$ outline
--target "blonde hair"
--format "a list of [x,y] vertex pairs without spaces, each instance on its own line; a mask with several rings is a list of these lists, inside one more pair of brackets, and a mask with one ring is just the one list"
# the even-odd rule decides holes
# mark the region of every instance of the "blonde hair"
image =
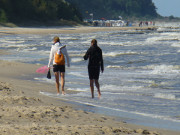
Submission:
[[58,36],[55,36],[53,39],[55,43],[58,42],[60,42],[60,40]]

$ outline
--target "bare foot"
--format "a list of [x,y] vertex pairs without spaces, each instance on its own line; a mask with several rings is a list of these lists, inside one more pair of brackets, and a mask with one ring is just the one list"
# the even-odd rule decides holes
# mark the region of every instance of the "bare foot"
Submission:
[[62,95],[65,95],[66,94],[63,90],[62,93]]
[[98,94],[98,98],[100,99],[101,98],[101,94]]

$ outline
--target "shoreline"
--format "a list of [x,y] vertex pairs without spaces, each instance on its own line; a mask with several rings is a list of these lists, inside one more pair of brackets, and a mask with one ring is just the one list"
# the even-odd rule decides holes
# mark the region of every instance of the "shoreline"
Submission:
[[158,27],[153,26],[141,27],[99,27],[83,26],[80,26],[76,27],[53,27],[55,28],[49,27],[41,28],[37,28],[17,27],[13,28],[7,27],[0,27],[0,35],[4,35],[17,34],[53,34],[51,33],[56,34],[63,33],[63,34],[80,33],[86,33],[97,32],[110,31],[127,30],[153,30],[157,28]]
[[[63,134],[71,134],[76,133],[83,134],[87,133],[88,134],[120,134],[124,135],[129,134],[133,134],[140,135],[144,134],[159,135],[175,135],[179,133],[178,131],[172,131],[164,129],[159,129],[151,127],[147,127],[128,123],[122,118],[109,116],[101,114],[94,113],[82,110],[78,105],[68,103],[68,102],[42,95],[38,92],[43,91],[55,93],[55,86],[44,83],[28,80],[24,80],[20,78],[26,76],[35,72],[35,70],[40,66],[36,65],[14,62],[9,62],[0,60],[0,66],[2,70],[0,72],[0,90],[1,102],[0,117],[1,115],[0,133],[11,134],[43,134],[48,133],[57,134],[60,132]],[[68,94],[72,91],[66,91]]]
[[[33,81],[20,79],[26,76],[35,72],[35,71],[39,66],[37,65],[13,62],[0,61],[0,66],[2,70],[0,72],[0,88],[1,102],[0,117],[1,115],[0,133],[11,134],[13,133],[18,134],[44,134],[48,132],[56,133],[60,132],[64,134],[71,134],[77,132],[83,134],[89,132],[89,134],[128,134],[133,134],[140,135],[144,134],[159,135],[176,135],[180,132],[163,129],[159,129],[151,127],[148,127],[132,124],[125,122],[123,118],[108,116],[101,114],[94,113],[82,110],[78,105],[68,103],[68,102],[42,95],[38,92],[43,91],[54,93],[56,92],[54,84],[51,85],[44,83]],[[65,91],[69,94],[71,91]],[[26,123],[25,125],[22,123]]]
[[[0,60],[0,68],[1,66],[0,75],[0,91],[1,101],[0,118],[1,125],[0,134],[66,134],[93,134],[108,134],[106,135],[120,134],[124,135],[131,134],[140,135],[144,134],[159,135],[175,135],[180,134],[180,132],[143,126],[132,124],[125,122],[123,118],[111,117],[106,115],[94,113],[86,111],[80,110],[78,105],[71,104],[65,101],[58,99],[53,98],[40,94],[40,91],[44,91],[54,93],[56,92],[54,84],[49,84],[28,80],[24,80],[22,79],[33,74],[35,75],[35,70],[41,66],[39,65],[4,61]],[[30,32],[31,28],[18,28],[16,29],[6,29],[5,33],[12,34],[31,34],[47,34],[54,29],[47,30],[43,28],[43,30],[35,29]],[[76,29],[72,28],[62,28],[56,31],[61,33],[65,32],[69,33],[71,31],[78,33],[81,32],[91,32],[97,29],[86,27]],[[4,54],[8,54],[8,52],[0,49],[0,56]],[[109,31],[109,28],[103,28],[104,31]],[[66,91],[69,93],[72,91]],[[123,29],[128,29],[128,27]],[[99,31],[102,31],[100,28]],[[1,34],[1,27],[0,32]]]

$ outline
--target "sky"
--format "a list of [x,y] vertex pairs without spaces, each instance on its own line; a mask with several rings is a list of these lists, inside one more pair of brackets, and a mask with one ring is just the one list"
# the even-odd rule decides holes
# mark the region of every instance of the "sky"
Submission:
[[162,16],[169,16],[173,15],[175,17],[180,17],[180,0],[152,0],[157,8],[158,15],[159,14]]

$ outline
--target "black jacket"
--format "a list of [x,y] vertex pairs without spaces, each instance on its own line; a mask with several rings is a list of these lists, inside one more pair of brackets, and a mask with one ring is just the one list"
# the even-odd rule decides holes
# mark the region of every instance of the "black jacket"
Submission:
[[104,71],[104,66],[103,61],[102,50],[96,45],[92,45],[87,51],[84,57],[84,60],[87,60],[89,57],[89,62],[88,67],[100,67],[101,65],[101,70]]

